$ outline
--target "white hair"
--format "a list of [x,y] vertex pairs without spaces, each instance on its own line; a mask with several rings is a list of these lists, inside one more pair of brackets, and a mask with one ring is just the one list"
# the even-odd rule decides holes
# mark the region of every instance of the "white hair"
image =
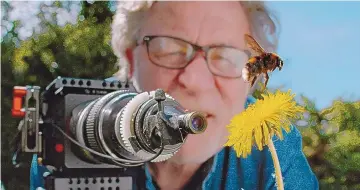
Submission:
[[[128,80],[129,65],[124,55],[125,50],[135,46],[138,39],[141,24],[147,12],[152,5],[154,1],[137,1],[133,2],[119,2],[115,16],[112,25],[112,39],[111,43],[113,48],[114,54],[119,58],[118,61],[119,71],[113,75],[123,82]],[[260,1],[240,1],[248,17],[251,28],[251,34],[261,45],[265,50],[273,52],[277,49],[279,31],[277,26],[278,22],[274,14],[271,13],[265,3]],[[250,92],[251,93],[257,87],[255,86]],[[261,80],[260,76],[257,81]]]

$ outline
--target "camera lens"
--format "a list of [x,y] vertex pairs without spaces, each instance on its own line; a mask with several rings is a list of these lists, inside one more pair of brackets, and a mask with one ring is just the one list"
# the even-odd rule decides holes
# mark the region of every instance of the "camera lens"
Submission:
[[204,132],[207,127],[207,123],[205,115],[204,117],[200,112],[192,112],[190,113],[184,114],[183,121],[185,123],[186,123],[185,129],[190,133],[193,134],[198,134]]
[[[91,152],[80,147],[76,148],[72,147],[74,154],[82,160],[95,164],[113,164],[121,166],[129,166],[123,163],[130,163],[134,161],[135,165],[149,159],[155,162],[166,160],[172,156],[178,151],[188,134],[198,134],[204,132],[207,126],[206,116],[199,112],[194,112],[186,113],[176,101],[170,98],[163,99],[162,104],[164,110],[162,115],[158,114],[158,101],[152,96],[152,92],[145,92],[140,94],[126,90],[120,90],[111,92],[105,95],[79,105],[72,111],[71,128],[71,132],[82,145],[86,146],[95,151],[117,159],[115,160]],[[164,127],[164,141],[153,135],[152,129],[161,122]],[[157,121],[158,116],[163,116],[162,121]],[[162,148],[161,152],[157,155],[159,148]]]
[[202,117],[198,116],[194,116],[196,117],[192,118],[192,128],[196,131],[202,131],[205,125],[205,123]]

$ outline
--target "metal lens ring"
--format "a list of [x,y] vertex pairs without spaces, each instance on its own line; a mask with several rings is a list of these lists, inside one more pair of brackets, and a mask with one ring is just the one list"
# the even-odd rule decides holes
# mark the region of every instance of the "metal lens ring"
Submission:
[[187,116],[191,118],[188,119],[188,124],[189,128],[194,134],[198,134],[204,132],[207,126],[207,122],[205,118],[201,113],[198,112],[194,112],[190,114]]

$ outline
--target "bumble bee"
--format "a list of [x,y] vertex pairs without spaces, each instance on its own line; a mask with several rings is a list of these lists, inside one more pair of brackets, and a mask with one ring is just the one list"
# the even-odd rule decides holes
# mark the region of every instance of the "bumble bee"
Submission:
[[265,74],[265,83],[264,87],[265,89],[269,79],[269,77],[268,72],[272,72],[273,71],[278,67],[280,72],[283,66],[283,61],[277,54],[269,52],[266,52],[257,42],[253,37],[247,34],[245,34],[245,41],[249,47],[253,50],[254,50],[257,55],[258,56],[251,57],[246,64],[242,71],[242,75],[243,79],[247,82],[251,82],[251,87],[253,86],[258,76],[262,74]]

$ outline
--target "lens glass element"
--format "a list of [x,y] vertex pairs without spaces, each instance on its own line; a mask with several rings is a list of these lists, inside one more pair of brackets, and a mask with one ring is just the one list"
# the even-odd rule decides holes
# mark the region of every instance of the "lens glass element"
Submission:
[[194,132],[200,132],[204,130],[205,124],[205,123],[202,117],[201,116],[197,116],[196,114],[196,116],[192,118],[192,127]]

